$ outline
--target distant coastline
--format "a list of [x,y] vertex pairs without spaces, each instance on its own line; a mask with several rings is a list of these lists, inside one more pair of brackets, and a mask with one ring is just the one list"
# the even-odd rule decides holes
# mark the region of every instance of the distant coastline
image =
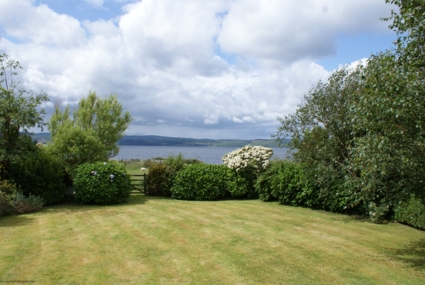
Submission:
[[[255,145],[267,147],[279,147],[279,144],[273,139],[257,139],[249,140],[227,139],[204,139],[184,138],[160,136],[148,135],[125,135],[118,143],[118,145],[137,146],[179,146],[202,147],[242,147],[246,145]],[[47,143],[50,139],[50,133],[36,133],[31,136],[37,141],[43,143]],[[284,145],[290,142],[290,140],[285,140]]]

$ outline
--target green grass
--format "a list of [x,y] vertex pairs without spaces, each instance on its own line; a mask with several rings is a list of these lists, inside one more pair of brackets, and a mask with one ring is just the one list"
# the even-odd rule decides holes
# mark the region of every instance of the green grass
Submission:
[[301,208],[290,207],[255,200],[204,202],[177,201],[170,199],[150,197],[134,193],[126,204],[111,206],[98,206],[67,204],[47,207],[36,213],[0,218],[0,283],[57,284],[425,284],[425,232],[395,223],[379,225],[347,216]]
[[116,161],[121,165],[123,165],[126,169],[128,174],[141,174],[148,173],[148,171],[142,171],[141,168],[146,168],[144,165],[144,161],[138,160],[125,160],[123,161]]

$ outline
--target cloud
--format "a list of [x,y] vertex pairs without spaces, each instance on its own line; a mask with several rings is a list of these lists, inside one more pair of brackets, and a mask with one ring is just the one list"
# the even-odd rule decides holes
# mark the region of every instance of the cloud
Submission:
[[234,54],[253,59],[263,64],[273,65],[291,62],[307,58],[318,58],[336,54],[337,43],[335,39],[338,34],[360,33],[365,31],[376,32],[387,30],[387,24],[379,21],[379,17],[388,16],[392,7],[379,1],[362,0],[356,1],[324,0],[320,1],[315,0],[295,1],[273,1],[235,0],[223,21],[222,28],[217,41],[223,52]]
[[133,119],[135,122],[145,122],[148,121],[141,116],[134,116]]
[[79,21],[72,17],[65,15],[56,13],[45,5],[40,5],[36,7],[32,6],[32,1],[24,0],[16,0],[12,1],[0,1],[0,24],[8,35],[25,42],[28,41],[32,44],[40,45],[68,47],[73,47],[83,43],[85,38],[85,31],[80,25]]
[[213,125],[218,124],[219,120],[219,117],[217,115],[213,114],[211,115],[205,115],[205,120],[202,122],[206,125]]
[[[127,133],[138,133],[195,137],[228,138],[254,138],[268,137],[275,132],[278,123],[275,117],[292,113],[301,102],[304,94],[320,79],[326,79],[331,72],[314,62],[319,58],[335,53],[337,35],[364,32],[381,33],[387,24],[379,21],[379,17],[387,16],[391,7],[379,0],[340,1],[332,0],[281,1],[225,0],[206,1],[192,0],[183,1],[157,0],[130,1],[122,0],[89,1],[93,4],[107,6],[111,3],[122,3],[122,8],[114,19],[89,21],[57,13],[47,6],[30,0],[0,1],[0,29],[3,33],[0,43],[0,52],[5,52],[23,64],[22,83],[25,88],[38,92],[42,90],[48,93],[52,101],[75,104],[93,88],[100,97],[115,93],[125,109],[132,113],[133,121]],[[46,105],[47,113],[53,109]]]

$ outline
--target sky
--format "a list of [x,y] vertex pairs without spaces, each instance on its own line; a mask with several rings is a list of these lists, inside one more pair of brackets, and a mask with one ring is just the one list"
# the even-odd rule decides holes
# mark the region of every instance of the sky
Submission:
[[394,7],[380,0],[143,0],[0,0],[0,52],[21,63],[23,69],[20,74],[21,86],[36,93],[44,91],[49,95],[50,102],[43,104],[47,122],[55,104],[75,106],[92,89],[102,98],[116,93],[124,109],[131,113],[133,120],[126,135],[156,135],[178,137],[222,139],[266,139],[276,132],[279,125],[277,118],[294,113],[306,93],[320,80],[326,80],[333,71],[345,65],[354,65],[373,54],[392,48],[396,36],[380,18],[389,16]]

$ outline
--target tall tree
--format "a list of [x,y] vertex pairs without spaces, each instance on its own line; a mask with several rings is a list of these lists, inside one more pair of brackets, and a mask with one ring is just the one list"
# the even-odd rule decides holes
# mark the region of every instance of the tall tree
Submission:
[[[351,156],[350,152],[353,136],[350,113],[350,108],[363,84],[360,69],[354,70],[343,68],[334,72],[326,82],[319,81],[304,98],[303,102],[297,109],[295,113],[278,119],[281,125],[274,137],[281,141],[287,137],[291,138],[291,147],[296,150],[293,154],[294,159],[305,166],[313,184],[320,189],[324,203],[323,207],[331,210],[340,211],[346,210],[348,205],[355,208],[359,203],[356,194],[346,187],[345,180],[347,176],[356,176],[357,172],[352,172],[349,167]],[[345,199],[351,199],[346,203],[334,203],[337,194]]]
[[33,150],[34,145],[29,135],[29,129],[36,126],[42,128],[44,125],[43,118],[44,110],[37,111],[37,107],[48,99],[47,95],[43,93],[35,95],[32,91],[28,91],[20,87],[20,82],[15,80],[18,75],[18,71],[22,68],[19,62],[14,60],[10,60],[5,53],[0,54],[0,154],[1,178],[6,178],[6,174],[11,163],[16,162],[29,151]]
[[87,97],[80,100],[78,107],[70,118],[70,110],[67,106],[62,113],[57,105],[49,123],[48,127],[51,134],[51,144],[49,147],[50,151],[61,157],[69,169],[71,169],[80,164],[86,162],[92,162],[102,160],[106,160],[110,157],[115,156],[119,150],[117,143],[124,133],[131,121],[131,117],[129,112],[123,112],[122,106],[115,94],[105,98],[98,97],[94,91],[90,91]]
[[425,42],[425,3],[421,0],[389,0],[385,2],[397,5],[400,10],[392,12],[391,17],[383,20],[393,21],[389,27],[397,32],[398,36],[395,49],[380,53],[371,57],[363,71],[365,79],[365,87],[358,99],[352,106],[353,116],[353,128],[355,132],[366,132],[363,136],[359,136],[355,142],[353,166],[361,171],[360,183],[364,200],[368,201],[369,213],[377,219],[381,219],[386,215],[391,213],[391,209],[401,201],[409,198],[411,193],[424,196],[425,182],[425,78],[424,70],[425,66],[424,46]]

